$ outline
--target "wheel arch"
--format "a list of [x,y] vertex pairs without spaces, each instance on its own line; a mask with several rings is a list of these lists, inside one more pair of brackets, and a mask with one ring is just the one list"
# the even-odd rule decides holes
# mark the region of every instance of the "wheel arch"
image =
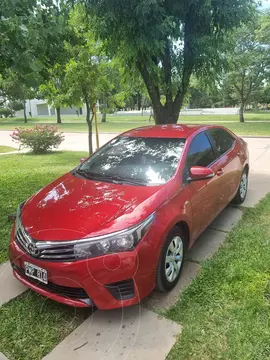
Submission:
[[178,221],[174,226],[181,228],[183,230],[185,237],[186,238],[188,247],[190,246],[190,231],[189,226],[186,221],[180,220],[182,221]]
[[249,175],[249,169],[250,171],[249,164],[246,164],[244,168],[244,171],[246,168]]

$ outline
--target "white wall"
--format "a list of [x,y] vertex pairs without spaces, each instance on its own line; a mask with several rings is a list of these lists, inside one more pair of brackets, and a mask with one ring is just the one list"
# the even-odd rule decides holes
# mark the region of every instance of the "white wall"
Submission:
[[[200,109],[185,109],[181,110],[180,115],[185,116],[189,116],[212,115],[238,115],[239,113],[239,108],[204,108]],[[124,115],[126,116],[131,115],[138,116],[142,115],[142,110],[141,112],[136,110],[134,111],[119,111],[114,113],[114,115],[119,116]],[[143,115],[147,115],[150,116],[150,110],[143,110]]]
[[[30,116],[29,112],[31,112],[33,118],[34,117],[55,116],[56,112],[54,107],[49,106],[45,100],[33,99],[31,100],[27,100],[26,103],[26,113],[28,118]],[[64,107],[62,108],[61,109],[61,115],[76,115],[76,107]],[[15,115],[17,117],[23,117],[24,115],[23,110],[19,110],[21,111],[16,112]],[[83,114],[82,115],[86,113],[85,108],[84,106],[82,109]]]
[[186,116],[190,115],[194,116],[199,115],[237,115],[239,114],[239,108],[203,108],[201,109],[185,109],[180,112],[180,115]]

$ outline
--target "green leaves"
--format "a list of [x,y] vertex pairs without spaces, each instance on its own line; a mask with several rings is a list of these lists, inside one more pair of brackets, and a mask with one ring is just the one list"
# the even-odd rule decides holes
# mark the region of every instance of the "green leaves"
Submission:
[[31,129],[26,129],[21,127],[16,129],[11,135],[12,139],[20,144],[20,148],[30,148],[33,154],[43,154],[50,150],[58,147],[64,139],[64,136],[58,132],[58,126],[46,125],[35,125],[35,127]]
[[[97,37],[104,41],[108,53],[112,56],[118,55],[133,70],[136,66],[144,81],[153,105],[157,123],[177,122],[179,112],[188,87],[190,77],[193,72],[207,72],[210,68],[219,66],[219,56],[218,49],[222,46],[225,34],[248,19],[254,9],[254,0],[248,0],[205,0],[201,1],[195,0],[190,1],[168,0],[130,0],[126,1],[114,0],[80,0],[76,2],[86,4],[87,13],[92,20],[94,30]],[[166,99],[165,104],[160,101],[163,95]]]
[[66,105],[69,105],[69,100],[66,94],[67,92],[65,81],[65,69],[68,58],[67,59],[63,59],[63,63],[60,64],[58,63],[53,67],[49,70],[49,79],[43,82],[39,88],[40,93],[40,97],[45,98],[49,104],[54,106],[55,108],[59,108]]
[[45,75],[48,65],[55,62],[61,53],[61,46],[66,35],[65,30],[62,26],[66,16],[66,7],[61,1],[43,0],[2,0],[0,14],[1,18],[0,25],[1,43],[0,70],[4,77],[8,69],[17,73],[19,77],[24,78],[26,74],[37,73],[42,77]]
[[234,35],[234,47],[228,56],[229,72],[226,76],[225,81],[227,87],[231,88],[231,96],[237,100],[240,106],[240,120],[244,122],[243,111],[246,105],[258,90],[262,89],[267,78],[269,78],[270,72],[270,63],[269,59],[270,55],[270,49],[262,42],[260,42],[260,37],[257,35],[261,33],[261,29],[263,25],[264,18],[258,18],[237,30]]

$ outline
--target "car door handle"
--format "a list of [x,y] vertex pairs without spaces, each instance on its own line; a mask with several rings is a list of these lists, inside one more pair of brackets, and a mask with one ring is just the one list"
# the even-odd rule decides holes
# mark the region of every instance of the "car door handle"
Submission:
[[219,169],[216,174],[218,176],[222,176],[224,173],[223,169]]

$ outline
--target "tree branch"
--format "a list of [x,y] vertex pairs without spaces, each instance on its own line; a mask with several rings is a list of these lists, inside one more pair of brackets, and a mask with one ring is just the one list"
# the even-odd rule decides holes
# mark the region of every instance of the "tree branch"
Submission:
[[137,59],[136,65],[145,83],[148,90],[149,94],[150,97],[154,107],[159,108],[163,107],[160,101],[160,92],[158,86],[154,84],[154,81],[150,73],[147,68],[146,63],[147,65],[147,60],[142,54],[138,60]]
[[165,88],[166,102],[165,107],[170,108],[171,108],[173,103],[172,86],[172,70],[171,53],[170,44],[168,39],[166,39],[164,51],[164,53],[162,57],[162,64],[164,71]]
[[194,66],[194,55],[193,53],[190,39],[192,38],[192,33],[193,29],[192,20],[189,14],[188,13],[186,20],[185,26],[184,43],[184,50],[183,71],[182,78],[180,86],[176,94],[173,105],[173,112],[179,112],[181,108],[184,98],[185,95],[189,85],[190,77],[192,73]]
[[241,97],[243,96],[241,95],[243,95],[241,90],[239,86],[234,82],[233,81],[233,85],[238,92]]

